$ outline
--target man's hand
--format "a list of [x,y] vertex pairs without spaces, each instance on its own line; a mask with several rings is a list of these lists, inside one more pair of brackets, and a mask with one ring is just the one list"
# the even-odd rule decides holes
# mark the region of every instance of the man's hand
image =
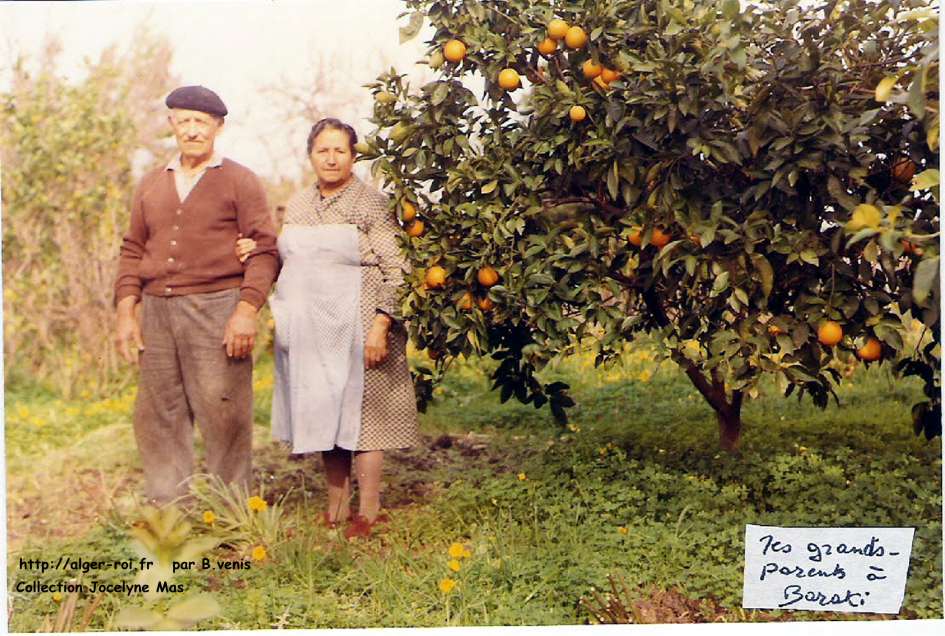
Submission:
[[390,317],[379,313],[375,317],[366,340],[364,355],[366,368],[375,368],[384,362],[388,355],[387,337],[391,321]]
[[253,305],[245,301],[240,301],[227,323],[225,327],[223,342],[228,357],[242,358],[252,353],[257,330],[256,321],[257,310]]
[[127,362],[137,364],[139,353],[144,350],[144,346],[140,328],[140,306],[136,297],[128,296],[119,301],[117,308],[117,321],[115,339],[116,346],[120,354]]

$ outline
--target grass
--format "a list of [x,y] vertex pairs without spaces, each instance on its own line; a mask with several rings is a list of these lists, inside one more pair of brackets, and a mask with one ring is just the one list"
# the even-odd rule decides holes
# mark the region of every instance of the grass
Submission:
[[[486,361],[459,361],[435,393],[437,401],[420,420],[428,446],[388,455],[383,498],[393,521],[377,539],[353,544],[312,522],[324,499],[324,484],[314,458],[288,458],[282,448],[269,442],[266,426],[271,388],[271,362],[263,360],[256,371],[256,471],[268,504],[280,503],[278,529],[265,535],[267,558],[246,570],[196,570],[178,576],[190,591],[210,591],[222,609],[200,628],[230,629],[588,623],[594,616],[580,601],[607,587],[610,574],[627,583],[637,619],[692,620],[679,599],[702,607],[700,620],[764,620],[857,619],[865,616],[779,612],[747,612],[740,609],[744,524],[840,526],[896,525],[917,527],[902,617],[942,617],[941,444],[912,436],[908,408],[922,397],[918,383],[893,380],[886,364],[858,370],[839,391],[840,403],[820,412],[808,402],[781,398],[772,385],[745,407],[746,428],[738,456],[719,452],[714,414],[672,364],[657,364],[646,346],[629,351],[615,367],[594,370],[588,357],[575,356],[547,374],[571,383],[576,402],[568,428],[555,425],[546,411],[512,402],[501,405],[488,388]],[[134,555],[126,533],[139,514],[134,493],[140,486],[140,470],[130,428],[131,394],[104,402],[69,402],[21,390],[7,394],[8,512],[12,631],[35,631],[60,608],[49,594],[15,593],[12,584],[30,574],[15,568],[19,557],[53,559],[64,552],[89,559]],[[96,611],[90,628],[107,629],[120,608],[132,602],[111,594]],[[448,568],[450,544],[459,542],[471,552],[455,573]],[[250,541],[241,547],[217,548],[212,558],[245,558]],[[197,505],[190,511],[197,534],[209,533]],[[456,582],[450,594],[440,592],[439,583],[448,578]],[[95,575],[130,580],[117,573]]]

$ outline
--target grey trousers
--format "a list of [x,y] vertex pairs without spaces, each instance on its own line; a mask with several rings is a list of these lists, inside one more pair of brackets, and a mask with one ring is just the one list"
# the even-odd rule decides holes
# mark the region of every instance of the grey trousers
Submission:
[[145,348],[139,360],[139,383],[134,415],[134,431],[145,474],[147,496],[160,502],[166,502],[186,492],[186,480],[194,473],[193,427],[195,418],[205,444],[207,472],[219,475],[224,481],[249,485],[251,470],[252,414],[252,358],[229,359],[222,344],[225,325],[239,301],[239,288],[215,292],[169,297],[143,295],[141,311],[142,336]]

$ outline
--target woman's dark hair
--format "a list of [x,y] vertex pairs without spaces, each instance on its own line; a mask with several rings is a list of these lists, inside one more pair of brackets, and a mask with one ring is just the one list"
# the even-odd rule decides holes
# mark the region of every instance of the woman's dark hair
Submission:
[[343,131],[347,134],[349,141],[349,146],[353,155],[355,152],[354,147],[358,141],[357,134],[353,127],[335,118],[323,118],[314,124],[308,136],[307,143],[307,154],[311,155],[315,140],[320,133],[327,129],[331,129]]

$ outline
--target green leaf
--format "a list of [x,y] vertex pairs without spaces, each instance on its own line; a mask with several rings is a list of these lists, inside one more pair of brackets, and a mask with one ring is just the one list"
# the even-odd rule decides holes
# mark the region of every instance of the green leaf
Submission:
[[889,101],[890,96],[892,89],[898,81],[898,74],[886,77],[878,83],[875,89],[875,101],[883,103]]
[[857,200],[848,194],[838,178],[832,175],[827,180],[827,190],[834,199],[847,210],[851,210],[857,206]]
[[449,84],[445,82],[439,82],[433,92],[431,98],[431,104],[435,106],[441,104],[445,100],[449,93]]
[[213,537],[199,537],[188,541],[181,548],[179,552],[176,556],[176,560],[181,561],[187,561],[195,559],[199,556],[213,549],[219,544],[220,540]]
[[168,610],[167,617],[173,620],[191,624],[210,618],[217,614],[221,609],[219,603],[209,594],[204,593],[193,596],[182,602],[175,605]]
[[417,11],[411,15],[409,23],[405,26],[400,28],[399,31],[400,44],[403,44],[415,38],[419,33],[422,27],[424,20],[424,13]]
[[481,194],[488,194],[492,192],[497,188],[498,184],[498,180],[492,180],[481,188]]
[[909,88],[907,99],[907,104],[917,119],[922,120],[925,115],[926,100],[925,95],[927,67],[923,66],[920,71],[915,74]]
[[728,271],[724,271],[715,279],[712,290],[711,296],[716,296],[727,289],[729,284],[730,273]]
[[152,610],[141,607],[127,607],[121,609],[115,619],[117,627],[130,630],[145,630],[157,625],[163,619],[162,615]]
[[928,169],[914,176],[911,191],[915,192],[939,186],[940,182],[940,173],[938,169]]
[[925,258],[920,262],[916,269],[913,284],[913,298],[916,303],[923,304],[929,296],[933,286],[937,285],[939,274],[939,257]]
[[612,165],[612,169],[608,172],[607,183],[608,192],[612,200],[616,200],[618,195],[619,175],[619,168],[618,164],[615,160]]
[[773,287],[774,277],[773,269],[768,260],[762,254],[752,254],[752,261],[755,268],[758,272],[761,278],[763,295],[766,302],[770,295]]
[[734,20],[740,13],[740,5],[739,0],[725,0],[722,7],[722,11],[725,18],[729,20]]

